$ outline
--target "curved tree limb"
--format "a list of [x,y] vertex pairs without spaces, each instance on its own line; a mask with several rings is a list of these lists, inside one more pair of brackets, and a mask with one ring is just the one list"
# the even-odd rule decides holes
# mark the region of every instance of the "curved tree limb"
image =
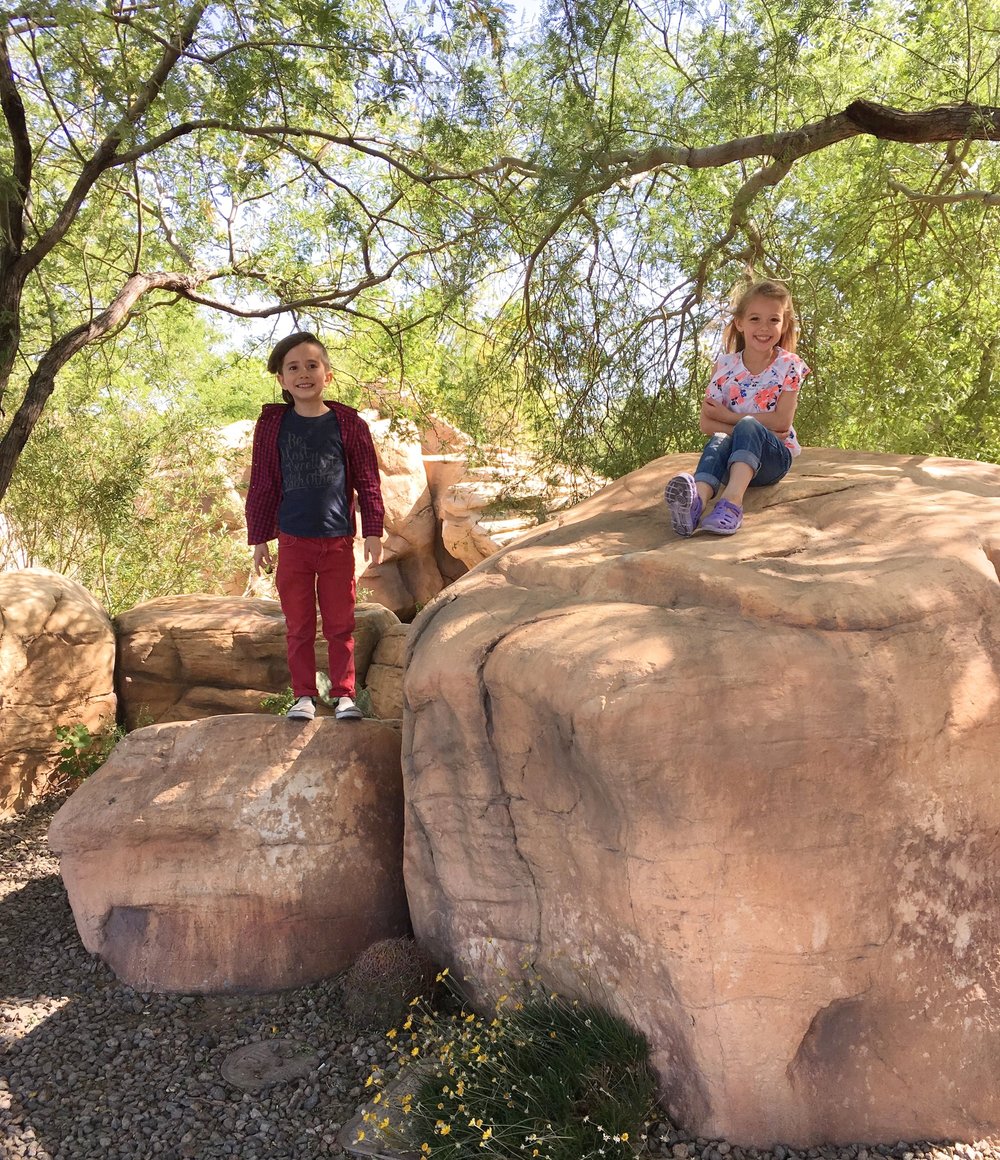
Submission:
[[25,395],[0,443],[0,497],[6,492],[19,455],[38,420],[54,388],[56,375],[69,359],[86,345],[103,337],[122,323],[138,299],[153,290],[172,290],[188,297],[209,276],[205,274],[185,275],[161,272],[149,274],[134,274],[128,278],[108,308],[58,339],[42,357],[30,378]]
[[865,135],[913,144],[977,140],[1000,141],[1000,107],[966,104],[909,112],[858,99],[841,112],[811,123],[797,130],[739,138],[715,145],[702,147],[662,146],[643,151],[620,151],[595,155],[594,161],[604,170],[615,170],[619,179],[644,173],[666,166],[689,168],[717,168],[737,161],[766,156],[789,164],[800,158],[854,136]]
[[917,191],[894,179],[890,179],[887,184],[889,189],[901,194],[913,201],[931,205],[938,206],[967,202],[976,202],[989,206],[1000,206],[1000,193],[992,191],[975,189],[951,193],[930,193]]

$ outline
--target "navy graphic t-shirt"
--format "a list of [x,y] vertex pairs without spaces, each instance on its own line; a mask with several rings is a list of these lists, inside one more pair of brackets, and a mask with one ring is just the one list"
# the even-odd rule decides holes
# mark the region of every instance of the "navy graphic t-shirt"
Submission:
[[317,417],[300,416],[291,407],[282,419],[278,442],[284,494],[278,512],[279,530],[287,534],[306,537],[353,536],[346,489],[343,447],[339,423],[332,409]]

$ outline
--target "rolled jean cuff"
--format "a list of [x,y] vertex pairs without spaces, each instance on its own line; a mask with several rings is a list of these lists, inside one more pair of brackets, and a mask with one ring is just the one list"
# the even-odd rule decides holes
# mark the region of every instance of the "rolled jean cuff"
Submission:
[[705,471],[697,471],[694,476],[696,483],[700,482],[706,484],[712,488],[713,492],[717,491],[722,482],[721,479]]
[[750,465],[755,475],[760,468],[761,464],[761,459],[748,449],[739,449],[731,453],[728,463],[741,462]]

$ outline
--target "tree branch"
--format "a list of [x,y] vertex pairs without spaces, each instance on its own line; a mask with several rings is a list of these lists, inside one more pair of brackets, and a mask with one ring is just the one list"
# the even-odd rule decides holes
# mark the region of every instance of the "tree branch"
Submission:
[[11,176],[13,188],[0,190],[0,243],[3,247],[2,267],[6,268],[19,255],[24,235],[24,213],[32,172],[32,151],[24,109],[14,76],[5,37],[0,36],[0,106],[10,134],[13,157]]
[[751,136],[705,147],[661,146],[641,152],[619,151],[595,155],[594,161],[604,170],[615,170],[617,179],[641,174],[666,166],[696,169],[721,167],[736,161],[765,156],[787,163],[852,137],[867,134],[881,139],[913,143],[951,142],[971,139],[994,141],[1000,140],[1000,107],[966,104],[909,112],[861,100],[850,103],[844,111],[791,131]]
[[128,279],[107,309],[64,335],[44,354],[30,377],[25,395],[0,443],[0,496],[5,494],[19,456],[53,391],[56,375],[69,359],[85,346],[103,337],[122,323],[137,300],[152,290],[172,290],[187,297],[206,278],[206,274],[185,275],[162,272],[149,274],[135,274]]
[[34,246],[19,259],[23,276],[36,267],[64,236],[74,221],[84,201],[97,180],[104,171],[119,163],[117,152],[127,133],[139,123],[160,93],[170,73],[193,39],[209,0],[199,0],[191,8],[182,26],[178,29],[175,43],[164,50],[157,64],[118,123],[106,136],[83,167],[78,178],[50,228],[41,236]]
[[1000,193],[983,190],[968,190],[949,194],[943,193],[928,193],[916,191],[896,180],[890,179],[887,184],[891,190],[902,194],[910,200],[926,204],[938,206],[967,202],[976,202],[989,206],[1000,206]]

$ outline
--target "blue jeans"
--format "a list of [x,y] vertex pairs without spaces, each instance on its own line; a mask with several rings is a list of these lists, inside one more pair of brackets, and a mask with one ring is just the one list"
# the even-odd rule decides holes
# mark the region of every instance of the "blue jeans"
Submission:
[[737,422],[730,434],[717,433],[706,443],[694,476],[695,480],[710,485],[715,492],[727,477],[730,464],[740,462],[748,464],[755,471],[750,486],[762,486],[776,483],[789,471],[792,460],[791,452],[777,436],[751,415],[746,415]]

